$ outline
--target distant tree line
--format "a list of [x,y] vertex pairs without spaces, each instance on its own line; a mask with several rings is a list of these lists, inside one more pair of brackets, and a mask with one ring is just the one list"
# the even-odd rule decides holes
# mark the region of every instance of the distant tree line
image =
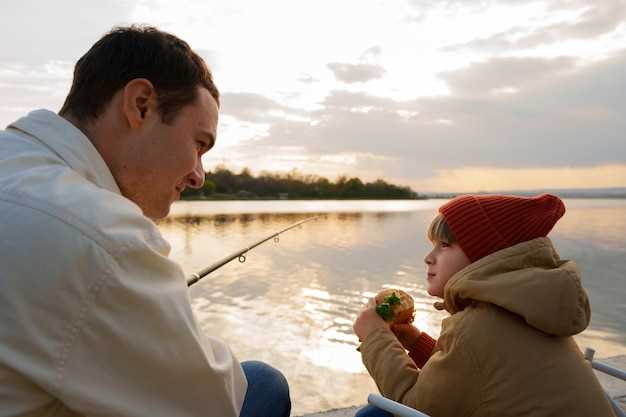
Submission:
[[410,187],[391,184],[381,179],[371,182],[362,182],[359,178],[353,177],[341,176],[334,182],[316,175],[305,175],[295,170],[287,173],[275,173],[263,172],[258,176],[253,176],[247,168],[242,170],[239,174],[233,172],[223,166],[218,166],[215,170],[205,173],[205,181],[203,187],[199,189],[193,189],[187,188],[182,195],[182,199],[415,199],[419,196]]

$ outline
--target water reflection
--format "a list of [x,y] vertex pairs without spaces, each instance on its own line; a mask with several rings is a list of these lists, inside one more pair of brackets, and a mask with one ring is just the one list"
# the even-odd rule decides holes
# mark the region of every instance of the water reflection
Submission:
[[[444,314],[433,309],[433,300],[424,289],[422,258],[430,246],[423,234],[441,201],[391,203],[386,201],[376,213],[372,202],[363,202],[361,212],[357,203],[331,202],[326,205],[336,211],[324,214],[318,202],[264,202],[262,209],[257,201],[252,209],[239,201],[244,213],[235,213],[234,205],[228,206],[230,211],[222,215],[209,203],[175,206],[174,216],[159,225],[165,237],[172,243],[172,257],[181,264],[188,275],[268,235],[313,215],[322,215],[318,220],[306,223],[281,235],[278,245],[270,241],[250,252],[244,264],[234,261],[213,273],[191,289],[192,303],[203,331],[226,340],[241,360],[256,359],[265,361],[282,370],[290,382],[294,403],[294,414],[363,403],[368,393],[377,390],[365,370],[355,349],[358,343],[352,331],[352,323],[364,302],[383,287],[392,286],[401,288],[416,297],[416,326],[436,336]],[[600,357],[626,353],[626,304],[625,265],[626,204],[604,207],[568,202],[568,213],[555,230],[554,239],[563,257],[579,261],[592,303],[594,314],[591,327],[578,340],[581,345],[595,347]]]

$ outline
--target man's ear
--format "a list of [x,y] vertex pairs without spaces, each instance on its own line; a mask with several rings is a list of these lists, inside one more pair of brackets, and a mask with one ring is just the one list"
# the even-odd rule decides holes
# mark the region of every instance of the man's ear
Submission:
[[125,85],[122,92],[122,110],[124,117],[131,128],[140,127],[148,117],[158,113],[157,104],[158,106],[156,91],[150,80],[139,78],[132,80]]

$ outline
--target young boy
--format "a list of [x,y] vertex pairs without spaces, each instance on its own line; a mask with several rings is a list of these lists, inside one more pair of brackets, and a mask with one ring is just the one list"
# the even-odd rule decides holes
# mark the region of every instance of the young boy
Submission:
[[[571,336],[584,330],[590,321],[590,308],[575,262],[560,259],[547,234],[566,210],[562,202],[557,196],[546,194],[530,198],[510,196],[459,196],[441,207],[428,232],[434,249],[424,258],[427,268],[427,289],[429,294],[444,299],[434,306],[451,314],[443,320],[440,337],[436,341],[410,325],[389,327],[375,312],[371,301],[354,322],[354,331],[362,342],[360,349],[364,364],[383,395],[435,417],[492,416],[566,416],[570,417],[613,416],[613,412],[593,372]],[[369,406],[358,413],[358,417],[391,416],[384,411]]]

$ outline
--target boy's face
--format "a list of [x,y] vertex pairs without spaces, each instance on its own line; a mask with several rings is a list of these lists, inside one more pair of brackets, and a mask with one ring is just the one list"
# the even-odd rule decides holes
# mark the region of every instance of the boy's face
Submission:
[[444,288],[449,279],[456,273],[470,264],[471,262],[457,243],[452,244],[448,244],[444,242],[433,241],[433,250],[427,254],[424,260],[427,266],[427,292],[432,296],[443,298],[444,294]]

